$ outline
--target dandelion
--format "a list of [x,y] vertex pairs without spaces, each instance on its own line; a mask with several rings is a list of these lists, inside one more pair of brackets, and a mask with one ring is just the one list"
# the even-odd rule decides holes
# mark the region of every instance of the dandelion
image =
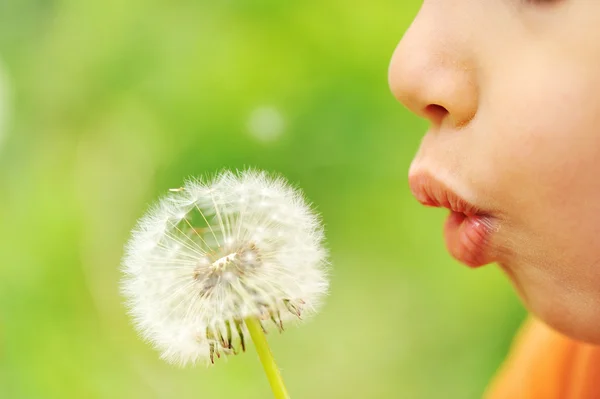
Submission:
[[272,328],[282,331],[287,323],[317,312],[328,286],[326,267],[327,255],[323,247],[323,230],[319,220],[298,190],[292,188],[281,178],[274,178],[263,172],[248,170],[239,173],[223,172],[210,181],[190,180],[181,188],[173,189],[140,220],[129,241],[123,262],[124,276],[122,287],[130,312],[141,335],[155,347],[166,361],[182,365],[200,362],[212,364],[223,355],[234,355],[246,349],[248,334],[252,338],[277,397],[288,397],[263,334]]

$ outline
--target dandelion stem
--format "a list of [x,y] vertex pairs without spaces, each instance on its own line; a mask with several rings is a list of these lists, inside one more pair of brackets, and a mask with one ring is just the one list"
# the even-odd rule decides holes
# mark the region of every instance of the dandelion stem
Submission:
[[276,399],[290,399],[278,367],[277,366],[267,341],[259,320],[255,318],[248,318],[245,321],[251,337],[268,379],[272,390]]

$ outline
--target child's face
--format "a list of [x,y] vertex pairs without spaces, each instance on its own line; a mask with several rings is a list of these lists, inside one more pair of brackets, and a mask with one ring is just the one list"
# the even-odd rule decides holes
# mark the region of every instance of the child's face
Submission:
[[[600,0],[425,0],[421,10],[395,51],[390,67],[389,78],[391,88],[396,97],[413,112],[430,120],[431,127],[424,137],[410,171],[413,180],[431,175],[450,190],[482,210],[493,226],[482,260],[498,262],[508,275],[531,311],[557,329],[575,338],[600,343]],[[450,251],[462,261],[467,255],[461,254],[449,243]]]

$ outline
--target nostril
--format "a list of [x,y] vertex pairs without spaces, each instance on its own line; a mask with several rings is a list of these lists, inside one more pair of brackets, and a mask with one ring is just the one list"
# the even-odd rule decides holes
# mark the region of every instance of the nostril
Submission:
[[441,123],[444,118],[448,115],[448,110],[444,107],[440,105],[436,104],[429,104],[423,109],[423,113],[426,118],[437,124]]

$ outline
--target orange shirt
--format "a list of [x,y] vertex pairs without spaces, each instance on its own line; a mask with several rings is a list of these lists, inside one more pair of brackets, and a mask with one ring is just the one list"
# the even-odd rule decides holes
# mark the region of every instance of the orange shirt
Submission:
[[566,337],[552,330],[544,324],[534,319],[529,319],[518,336],[511,353],[484,398],[489,399],[600,399],[600,347],[576,341]]

